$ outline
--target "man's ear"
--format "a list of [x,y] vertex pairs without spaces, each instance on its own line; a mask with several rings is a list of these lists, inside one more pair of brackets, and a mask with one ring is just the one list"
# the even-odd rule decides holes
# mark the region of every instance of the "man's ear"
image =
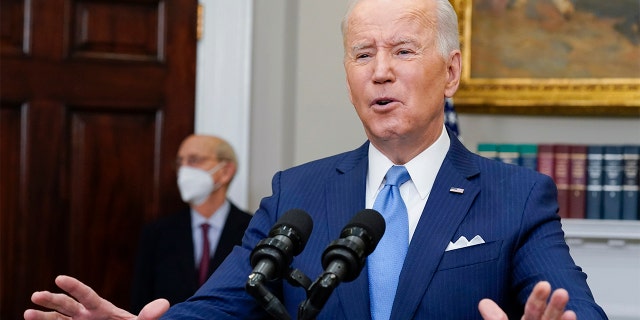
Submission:
[[446,85],[444,93],[445,97],[453,97],[459,86],[461,77],[461,69],[462,67],[461,54],[459,50],[455,50],[450,53],[449,58],[447,62],[448,65],[447,70],[448,76]]
[[234,162],[226,161],[225,165],[220,169],[222,176],[222,181],[224,184],[228,184],[232,181],[235,174],[237,170],[237,166]]

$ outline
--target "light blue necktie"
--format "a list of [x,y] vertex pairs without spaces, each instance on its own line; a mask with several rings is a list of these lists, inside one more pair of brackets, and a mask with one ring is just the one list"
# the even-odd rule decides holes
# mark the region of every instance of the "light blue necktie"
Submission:
[[386,223],[386,231],[375,250],[368,258],[368,268],[371,314],[373,320],[388,320],[390,316],[401,270],[403,265],[409,243],[408,226],[408,216],[407,209],[401,196],[399,187],[411,178],[404,166],[391,166],[385,177],[385,185],[376,198],[373,208],[382,214]]

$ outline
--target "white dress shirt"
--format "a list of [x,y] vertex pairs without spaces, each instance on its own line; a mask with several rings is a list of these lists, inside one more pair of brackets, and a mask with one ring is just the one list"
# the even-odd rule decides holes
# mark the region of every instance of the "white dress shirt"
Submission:
[[[450,145],[450,140],[444,125],[440,136],[432,145],[405,164],[404,165],[412,178],[400,187],[401,196],[407,208],[408,213],[409,231],[409,240],[411,240],[429,196],[431,190],[438,172],[443,162]],[[371,144],[368,151],[369,167],[367,176],[366,191],[366,208],[372,209],[378,193],[384,186],[384,177],[389,169],[394,163],[390,160]]]
[[191,208],[192,235],[193,237],[195,265],[198,268],[202,254],[203,243],[201,226],[203,223],[207,223],[211,226],[208,231],[208,239],[210,243],[209,247],[210,249],[210,257],[213,257],[228,215],[230,210],[230,203],[226,200],[208,220]]

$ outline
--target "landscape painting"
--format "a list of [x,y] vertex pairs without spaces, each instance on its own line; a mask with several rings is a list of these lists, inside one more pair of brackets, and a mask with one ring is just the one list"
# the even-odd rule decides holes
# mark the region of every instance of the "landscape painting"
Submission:
[[461,88],[455,98],[456,105],[469,112],[504,111],[511,113],[533,113],[607,115],[640,115],[640,0],[451,0],[459,15],[463,61],[463,75]]

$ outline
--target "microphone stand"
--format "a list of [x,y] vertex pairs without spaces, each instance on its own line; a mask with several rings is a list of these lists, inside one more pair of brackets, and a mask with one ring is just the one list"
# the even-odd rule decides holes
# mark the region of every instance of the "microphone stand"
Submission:
[[315,306],[311,301],[327,301],[329,297],[340,282],[339,278],[335,274],[324,272],[311,286],[307,291],[308,298],[299,305],[298,312],[298,320],[314,320],[321,310],[323,304],[319,307]]
[[[254,297],[263,308],[266,311],[274,318],[280,320],[291,320],[291,317],[284,306],[275,295],[274,296],[264,284],[266,279],[264,275],[260,273],[252,273],[245,285],[245,289],[250,295]],[[308,295],[311,284],[311,279],[298,269],[290,269],[287,273],[285,278],[290,285],[297,287],[303,287]]]
[[[311,320],[315,319],[329,298],[336,287],[345,279],[348,281],[353,280],[347,276],[349,270],[345,266],[344,260],[336,259],[330,262],[325,270],[311,285],[307,290],[307,299],[300,304],[298,310],[298,320]],[[337,251],[333,251],[331,255],[333,257],[337,256],[336,252],[343,251],[338,249]],[[349,256],[342,256],[348,260]]]

